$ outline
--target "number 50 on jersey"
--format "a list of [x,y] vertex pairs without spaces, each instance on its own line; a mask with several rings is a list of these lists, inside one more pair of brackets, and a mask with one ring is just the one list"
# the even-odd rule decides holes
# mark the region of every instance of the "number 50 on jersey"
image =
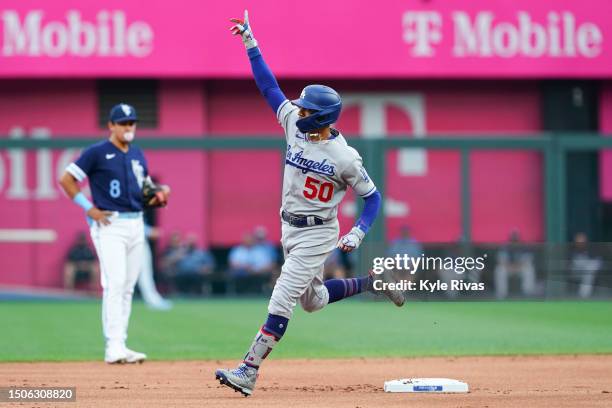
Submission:
[[308,176],[306,179],[303,194],[305,198],[313,200],[317,199],[322,202],[326,202],[330,201],[333,195],[333,184],[330,182],[323,182],[312,177]]

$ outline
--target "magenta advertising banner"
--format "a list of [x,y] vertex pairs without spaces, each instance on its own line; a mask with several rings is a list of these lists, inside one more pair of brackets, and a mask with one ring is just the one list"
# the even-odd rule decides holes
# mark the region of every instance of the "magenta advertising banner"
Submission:
[[69,77],[130,76],[235,78],[249,76],[249,67],[238,39],[232,37],[228,30],[230,17],[241,17],[245,7],[249,7],[253,30],[267,59],[279,77],[337,77],[444,78],[573,77],[612,78],[612,17],[609,0],[514,1],[510,0],[422,1],[385,0],[375,3],[367,2],[311,0],[306,4],[283,4],[269,0],[253,2],[240,1],[184,0],[178,4],[165,1],[121,0],[78,2],[63,0],[44,2],[29,0],[4,0],[0,6],[0,77]]

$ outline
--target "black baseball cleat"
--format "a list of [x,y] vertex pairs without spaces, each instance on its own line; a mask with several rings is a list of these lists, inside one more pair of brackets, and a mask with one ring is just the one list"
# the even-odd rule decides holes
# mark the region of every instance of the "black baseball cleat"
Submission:
[[244,364],[240,364],[235,370],[221,369],[216,370],[215,375],[216,379],[219,380],[220,384],[225,385],[233,389],[237,392],[241,392],[246,398],[252,394],[258,374],[256,369],[248,366]]

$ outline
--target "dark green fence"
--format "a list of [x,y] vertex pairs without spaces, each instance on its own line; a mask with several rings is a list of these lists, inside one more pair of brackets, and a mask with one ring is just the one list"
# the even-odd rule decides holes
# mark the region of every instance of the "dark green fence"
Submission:
[[[543,159],[543,171],[545,228],[547,242],[560,243],[564,241],[567,233],[566,220],[566,164],[568,152],[596,151],[612,147],[612,137],[588,134],[549,134],[551,135],[493,136],[468,137],[440,136],[416,139],[411,136],[373,139],[351,138],[350,142],[364,157],[365,165],[383,195],[385,188],[385,152],[390,149],[405,148],[418,148],[459,151],[461,155],[461,206],[463,235],[467,241],[471,241],[470,156],[471,152],[481,150],[512,150],[541,152]],[[230,137],[207,136],[199,138],[171,137],[155,138],[139,138],[138,143],[140,147],[147,149],[172,150],[222,150],[273,149],[285,150],[284,139],[277,137],[248,136]],[[0,138],[0,149],[32,149],[47,148],[51,149],[85,147],[101,138],[57,138],[49,139],[10,139],[5,136]],[[383,222],[375,223],[370,233],[371,239],[376,242],[383,242],[385,234]]]

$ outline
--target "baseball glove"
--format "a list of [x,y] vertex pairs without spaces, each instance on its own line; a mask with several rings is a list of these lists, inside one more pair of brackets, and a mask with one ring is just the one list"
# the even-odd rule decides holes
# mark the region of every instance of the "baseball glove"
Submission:
[[159,186],[154,183],[148,176],[143,183],[142,194],[142,202],[144,207],[163,207],[167,205],[167,188],[163,188],[166,186]]

